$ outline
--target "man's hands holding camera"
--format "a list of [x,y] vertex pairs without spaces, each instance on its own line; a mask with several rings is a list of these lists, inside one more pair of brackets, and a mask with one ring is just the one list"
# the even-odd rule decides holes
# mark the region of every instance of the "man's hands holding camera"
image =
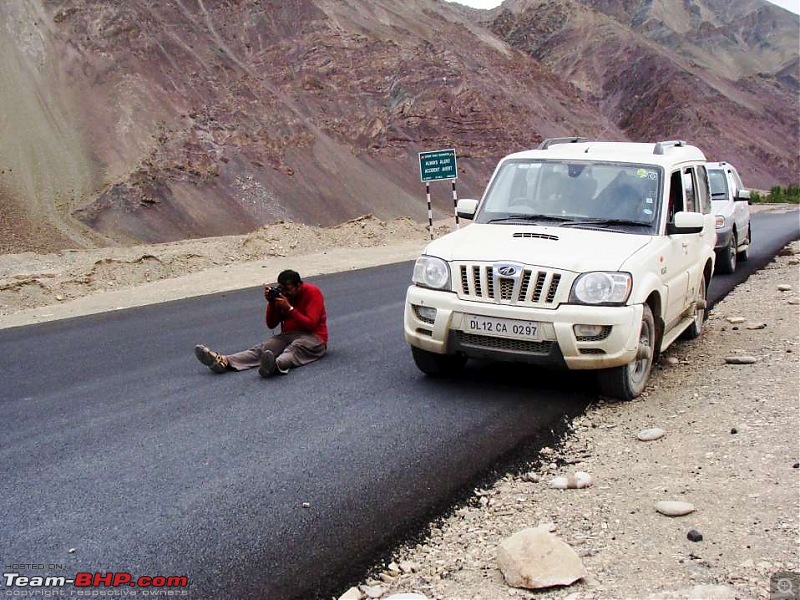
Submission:
[[264,289],[264,295],[268,302],[273,304],[286,312],[292,311],[293,307],[283,293],[282,287],[278,284],[265,284]]
[[264,284],[264,295],[267,300],[271,302],[278,298],[283,296],[283,292],[281,284]]

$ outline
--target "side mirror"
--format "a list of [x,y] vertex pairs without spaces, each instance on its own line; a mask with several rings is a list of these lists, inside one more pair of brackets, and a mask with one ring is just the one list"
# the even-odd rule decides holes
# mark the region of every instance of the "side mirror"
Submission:
[[474,219],[479,201],[474,199],[462,199],[457,202],[457,215],[461,218],[469,220]]
[[701,213],[683,211],[675,213],[673,222],[667,224],[667,235],[680,234],[690,234],[702,232],[705,222],[704,215]]
[[740,189],[738,193],[733,200],[738,201],[745,201],[750,202],[750,191],[745,189]]

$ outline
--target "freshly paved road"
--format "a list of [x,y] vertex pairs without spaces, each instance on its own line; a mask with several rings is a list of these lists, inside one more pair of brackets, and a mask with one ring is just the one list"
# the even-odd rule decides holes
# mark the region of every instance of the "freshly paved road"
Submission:
[[755,271],[764,267],[787,243],[800,238],[800,211],[796,210],[785,213],[758,213],[751,216],[752,221],[753,241],[747,262],[739,262],[736,271],[732,274],[726,275],[714,274],[709,290],[708,299],[711,307],[734,287],[745,280]]
[[[228,353],[259,341],[264,335],[261,290],[252,289],[135,309],[1,331],[0,422],[4,431],[0,445],[0,558],[6,572],[73,576],[77,572],[129,572],[135,577],[188,575],[188,598],[303,598],[340,593],[383,549],[435,515],[511,450],[544,444],[563,417],[577,415],[597,394],[590,377],[502,365],[472,365],[459,380],[429,380],[416,371],[402,337],[402,303],[412,264],[402,264],[313,278],[326,293],[332,349],[322,362],[265,382],[253,371],[216,376],[196,362],[191,351],[199,341]],[[737,275],[714,278],[712,300],[769,259],[787,241],[800,237],[800,224],[794,215],[756,215],[751,259]],[[10,568],[20,564],[63,564],[63,569]]]

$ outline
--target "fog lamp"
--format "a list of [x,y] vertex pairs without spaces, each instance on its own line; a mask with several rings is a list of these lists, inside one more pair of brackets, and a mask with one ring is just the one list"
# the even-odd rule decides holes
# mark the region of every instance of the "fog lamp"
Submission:
[[577,324],[573,328],[576,337],[596,337],[602,334],[604,329],[603,325]]
[[432,322],[436,320],[437,309],[433,307],[421,306],[415,306],[418,317],[422,320],[426,320]]

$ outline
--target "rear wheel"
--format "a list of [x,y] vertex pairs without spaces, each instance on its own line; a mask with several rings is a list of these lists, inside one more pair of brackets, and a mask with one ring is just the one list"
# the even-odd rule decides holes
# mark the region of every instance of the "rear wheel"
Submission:
[[639,348],[636,359],[627,365],[602,370],[598,372],[598,381],[601,392],[605,395],[623,400],[631,400],[639,396],[645,389],[651,370],[656,350],[655,346],[657,334],[653,315],[650,306],[645,304],[640,328],[639,341]]
[[719,272],[725,274],[731,274],[735,272],[737,261],[737,237],[736,232],[732,232],[729,244],[725,249],[725,250],[719,253],[717,267]]
[[[702,332],[703,323],[706,317],[706,308],[695,308],[695,316],[692,323],[684,332],[682,336],[685,339],[694,339],[700,336]],[[706,281],[705,276],[702,275],[697,296],[701,306],[704,306],[706,301]]]
[[431,352],[412,346],[411,349],[413,359],[418,369],[427,375],[432,376],[444,376],[456,373],[463,368],[467,361],[467,357],[460,355],[451,355],[439,354]]

